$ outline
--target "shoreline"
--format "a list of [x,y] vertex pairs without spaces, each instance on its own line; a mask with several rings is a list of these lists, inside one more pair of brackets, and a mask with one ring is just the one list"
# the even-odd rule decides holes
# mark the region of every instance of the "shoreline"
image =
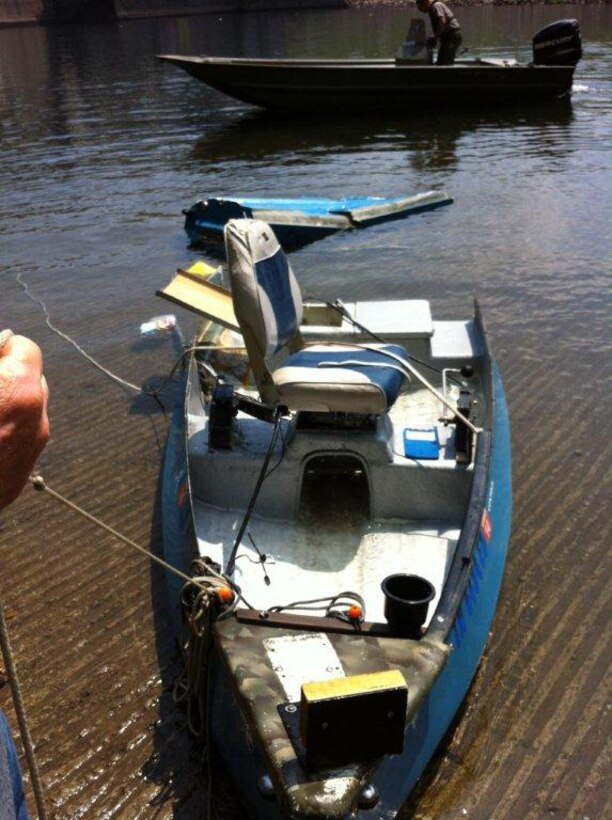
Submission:
[[[558,0],[449,0],[449,6],[454,7],[506,6],[556,6],[573,5],[577,6],[590,5],[607,5],[608,0],[563,0],[563,3]],[[385,7],[402,6],[408,8],[412,6],[416,7],[416,3],[411,0],[345,0],[348,7],[366,7],[387,6]]]

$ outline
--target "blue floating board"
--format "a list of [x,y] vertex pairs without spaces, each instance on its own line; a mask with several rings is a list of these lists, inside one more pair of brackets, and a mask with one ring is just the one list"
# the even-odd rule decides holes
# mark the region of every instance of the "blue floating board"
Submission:
[[406,457],[411,458],[427,460],[434,460],[439,459],[439,441],[436,427],[427,427],[425,428],[406,428],[404,431],[404,452]]
[[430,191],[412,196],[347,198],[339,199],[307,198],[213,198],[198,201],[185,212],[185,229],[192,244],[196,245],[203,242],[222,242],[223,229],[228,220],[238,218],[249,218],[260,219],[270,224],[283,246],[299,246],[339,231],[360,228],[434,209],[452,203],[453,199],[445,191]]

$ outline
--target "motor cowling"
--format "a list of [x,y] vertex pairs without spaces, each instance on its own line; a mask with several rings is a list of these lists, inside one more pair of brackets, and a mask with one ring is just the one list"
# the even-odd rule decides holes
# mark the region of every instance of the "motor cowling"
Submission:
[[578,22],[574,19],[566,19],[550,24],[537,33],[533,39],[533,61],[534,65],[559,66],[575,66],[582,57],[582,47]]

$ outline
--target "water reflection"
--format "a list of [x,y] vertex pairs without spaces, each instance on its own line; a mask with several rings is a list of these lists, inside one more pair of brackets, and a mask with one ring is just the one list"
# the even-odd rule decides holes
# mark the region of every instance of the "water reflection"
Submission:
[[[204,165],[211,162],[281,161],[284,165],[299,158],[302,162],[315,163],[323,156],[362,153],[373,151],[406,152],[414,169],[450,170],[457,167],[459,159],[458,146],[468,137],[486,141],[502,128],[508,132],[507,149],[513,152],[517,149],[511,133],[516,132],[516,139],[528,144],[534,136],[537,140],[531,148],[542,155],[559,157],[571,149],[567,131],[574,119],[571,102],[564,100],[548,105],[527,106],[518,111],[492,111],[484,115],[473,112],[450,112],[432,117],[431,112],[392,117],[381,115],[343,117],[340,121],[305,118],[289,118],[285,115],[256,110],[245,114],[218,127],[210,128],[195,141],[192,156]],[[499,151],[499,139],[495,137],[495,151]]]

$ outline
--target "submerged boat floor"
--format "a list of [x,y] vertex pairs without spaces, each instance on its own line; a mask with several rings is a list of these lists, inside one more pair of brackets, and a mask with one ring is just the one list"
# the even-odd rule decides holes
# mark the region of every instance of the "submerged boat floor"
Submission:
[[[309,516],[289,521],[267,520],[254,515],[239,549],[234,576],[252,607],[260,609],[334,595],[349,591],[358,592],[365,600],[367,621],[384,622],[384,601],[380,586],[386,576],[400,572],[425,576],[436,588],[436,597],[429,609],[433,612],[451,561],[460,530],[435,522],[370,522],[363,516],[356,520],[339,512],[337,516]],[[215,508],[201,502],[195,502],[196,529],[200,554],[226,565],[243,516],[240,512]],[[266,555],[265,565],[261,561],[260,554]],[[271,583],[266,583],[264,569]]]

